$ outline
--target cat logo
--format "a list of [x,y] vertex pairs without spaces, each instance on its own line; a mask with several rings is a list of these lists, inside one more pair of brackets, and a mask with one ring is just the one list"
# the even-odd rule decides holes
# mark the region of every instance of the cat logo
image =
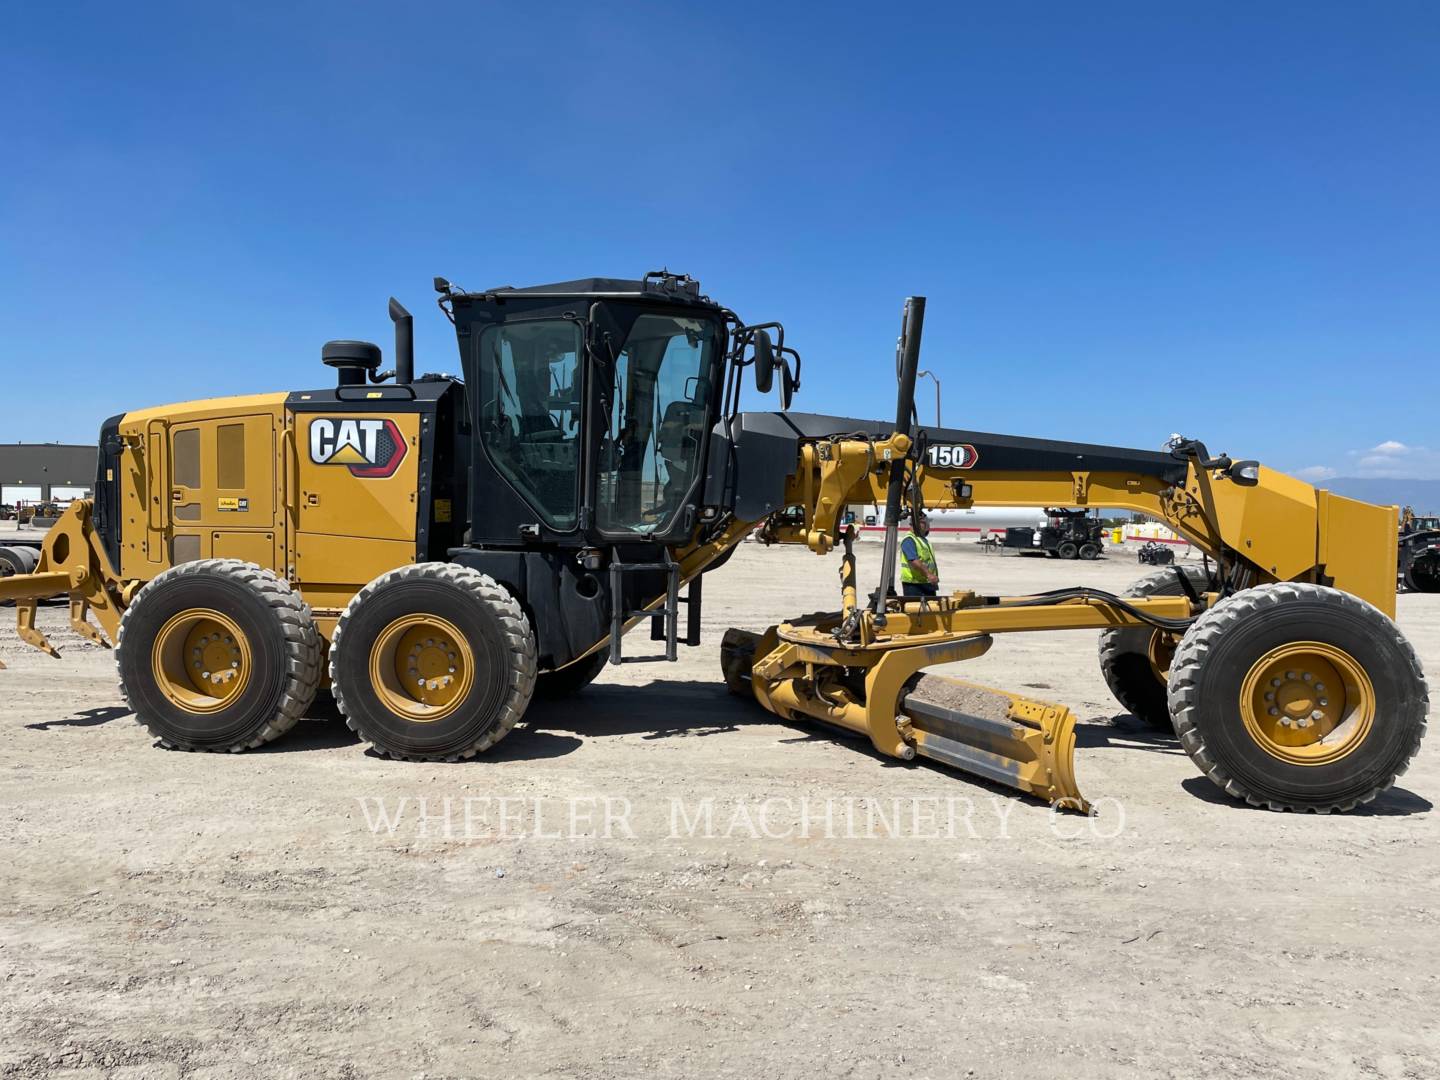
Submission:
[[406,442],[395,421],[388,419],[318,417],[311,421],[309,432],[309,448],[311,461],[323,465],[345,465],[355,477],[384,478],[392,476],[406,455]]

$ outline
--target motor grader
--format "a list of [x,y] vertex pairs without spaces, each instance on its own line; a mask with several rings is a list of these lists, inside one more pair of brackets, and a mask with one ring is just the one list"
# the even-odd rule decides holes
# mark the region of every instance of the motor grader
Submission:
[[[662,660],[698,643],[704,576],[720,568],[750,533],[840,559],[839,609],[725,637],[721,657],[727,684],[788,720],[815,719],[865,735],[883,755],[929,759],[1076,809],[1087,806],[1073,779],[1074,718],[1065,707],[926,672],[986,652],[998,634],[1068,629],[1100,631],[1100,667],[1119,701],[1140,719],[1176,736],[1201,770],[1231,796],[1274,809],[1349,809],[1387,788],[1415,754],[1425,727],[1428,689],[1414,653],[1394,623],[1396,515],[1181,439],[1159,452],[917,426],[913,409],[925,300],[907,300],[897,352],[898,398],[894,423],[790,412],[802,365],[779,323],[747,324],[684,276],[659,271],[639,280],[597,279],[468,293],[436,278],[439,306],[456,328],[463,377],[414,373],[411,316],[394,299],[395,368],[381,373],[381,349],[364,341],[329,341],[321,355],[337,376],[329,388],[199,401],[123,413],[102,424],[94,500],[76,501],[48,534],[36,572],[0,580],[0,598],[16,600],[21,637],[54,655],[34,619],[38,597],[68,596],[73,630],[115,650],[122,691],[136,717],[165,747],[232,752],[266,743],[292,728],[327,681],[345,721],[377,752],[401,759],[456,760],[484,752],[514,727],[533,697],[576,693],[607,664],[637,661],[621,649],[625,630],[648,621]],[[932,599],[858,593],[851,505],[885,506],[880,581],[894,582],[898,524],[906,511],[987,506],[1117,507],[1158,518],[1206,555],[1204,566],[1160,570],[1123,597],[1084,586],[1006,597],[965,590]],[[740,412],[742,378],[764,394],[779,386],[779,411]]]

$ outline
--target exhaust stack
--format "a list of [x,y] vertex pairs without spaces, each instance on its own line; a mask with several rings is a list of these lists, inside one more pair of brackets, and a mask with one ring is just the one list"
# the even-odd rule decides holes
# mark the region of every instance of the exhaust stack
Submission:
[[396,384],[408,384],[414,382],[413,335],[413,317],[395,297],[389,299],[389,316],[395,324],[395,372],[394,379]]

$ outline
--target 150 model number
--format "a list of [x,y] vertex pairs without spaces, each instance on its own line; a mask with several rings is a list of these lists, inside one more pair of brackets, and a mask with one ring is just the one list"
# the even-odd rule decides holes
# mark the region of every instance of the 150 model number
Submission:
[[978,453],[973,445],[967,444],[930,444],[927,449],[926,460],[928,465],[935,468],[966,469],[974,467],[978,460]]

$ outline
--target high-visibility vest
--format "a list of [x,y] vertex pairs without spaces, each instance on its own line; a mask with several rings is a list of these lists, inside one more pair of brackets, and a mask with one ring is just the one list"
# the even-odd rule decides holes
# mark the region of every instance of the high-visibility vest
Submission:
[[[930,543],[924,538],[911,531],[906,534],[906,538],[913,541],[917,555],[929,572],[928,583],[938,583],[938,566]],[[922,579],[911,565],[909,560],[905,559],[902,551],[901,578],[903,583],[921,583]]]

